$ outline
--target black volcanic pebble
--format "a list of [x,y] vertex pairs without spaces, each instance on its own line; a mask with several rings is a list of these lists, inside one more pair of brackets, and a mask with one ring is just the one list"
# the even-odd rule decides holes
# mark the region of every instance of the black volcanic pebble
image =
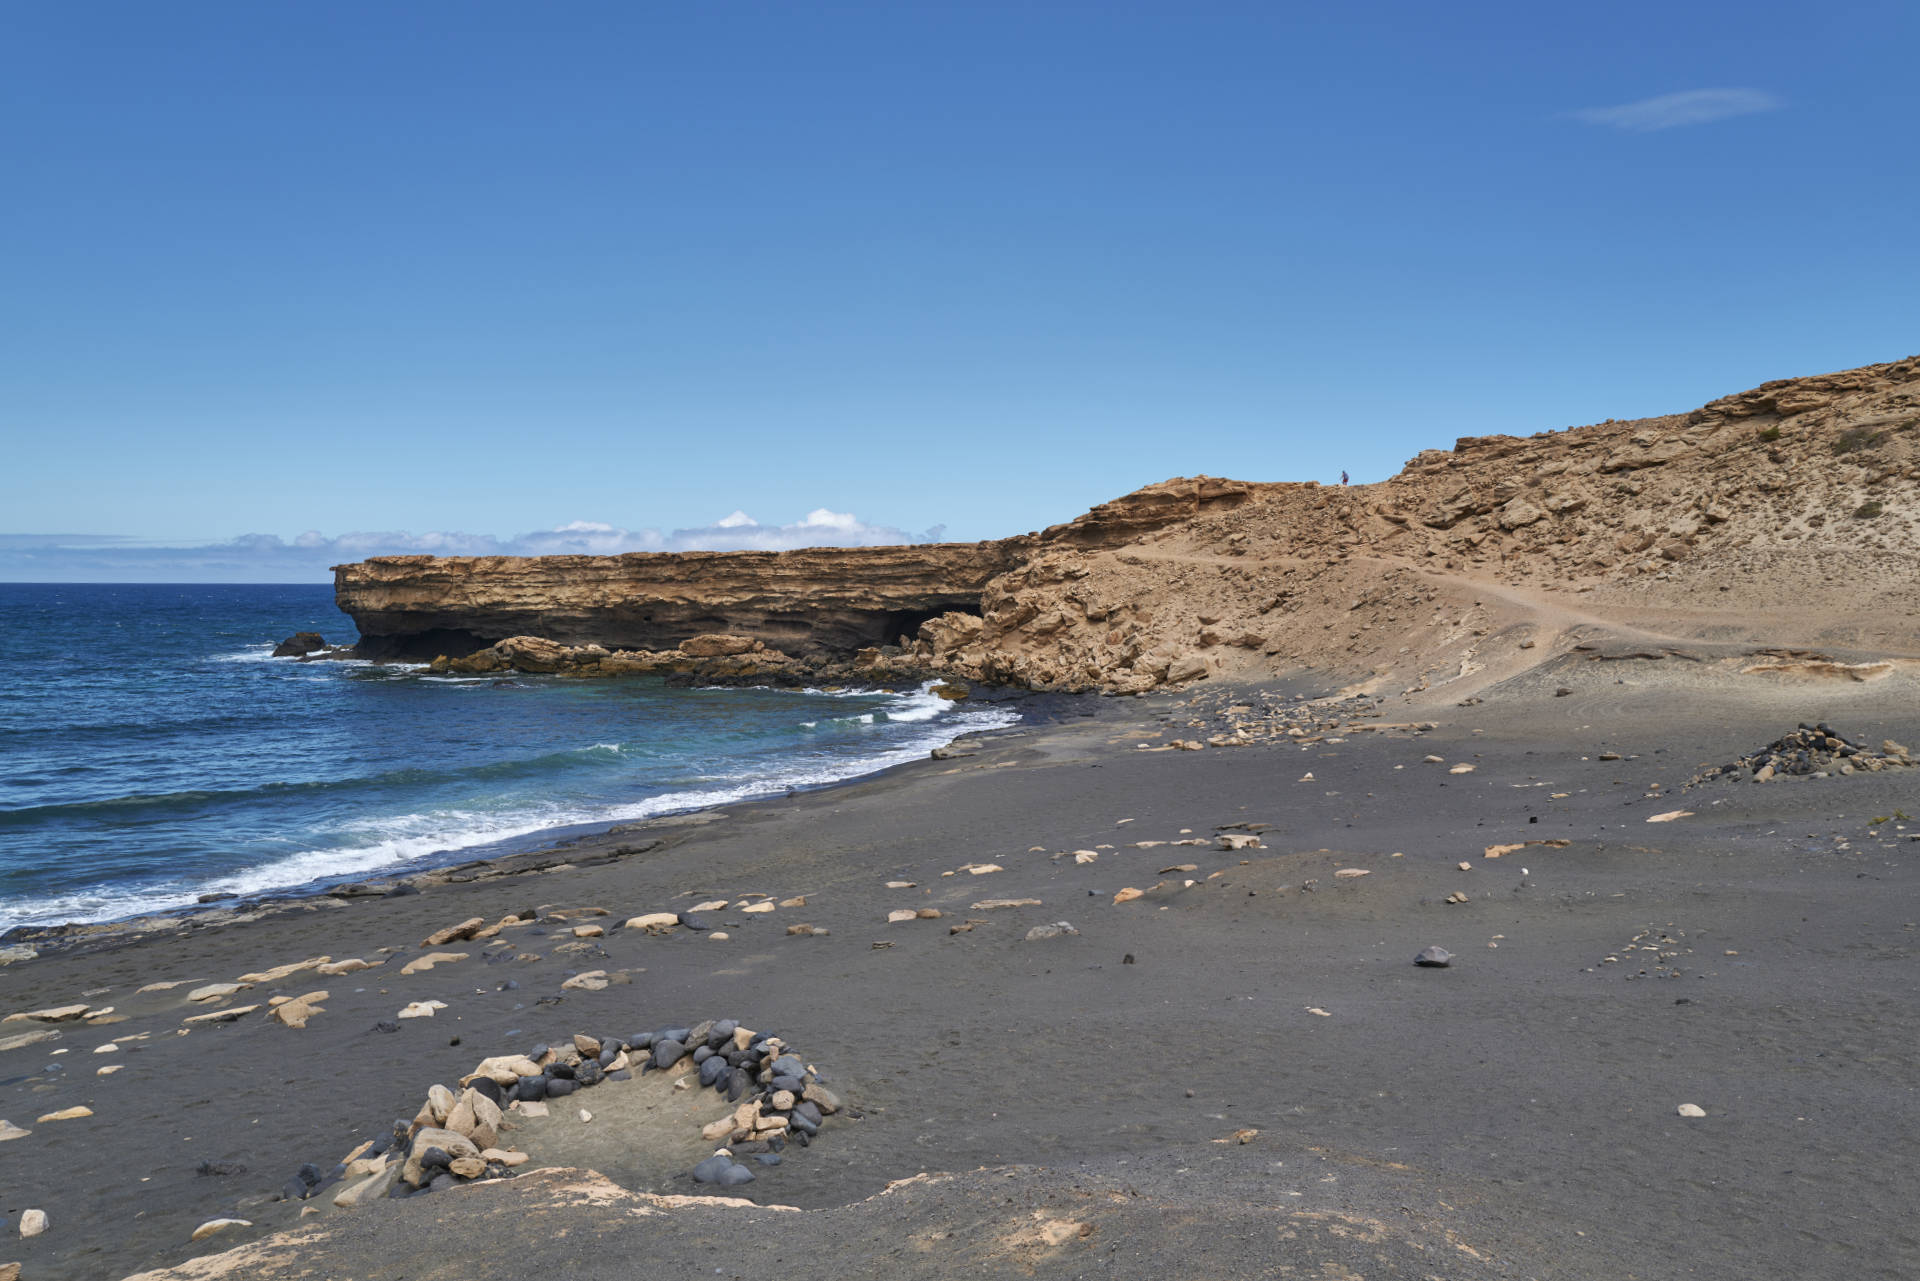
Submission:
[[612,1081],[623,1081],[633,1079],[633,1073],[626,1069],[619,1069],[607,1073],[605,1079]]
[[799,1135],[808,1136],[818,1131],[819,1121],[803,1117],[797,1110],[789,1115],[790,1125]]
[[627,1040],[627,1046],[630,1051],[641,1051],[650,1049],[656,1037],[655,1033],[650,1032],[637,1034]]
[[522,1101],[540,1101],[546,1097],[548,1082],[548,1078],[541,1076],[529,1076],[520,1078],[516,1091],[516,1097]]
[[796,1056],[789,1054],[781,1054],[773,1063],[773,1070],[776,1076],[800,1077],[805,1071],[804,1063]]
[[320,1182],[322,1173],[317,1165],[312,1163],[305,1163],[296,1172],[298,1177],[310,1187]]
[[394,1136],[390,1131],[376,1136],[365,1154],[369,1158],[381,1155],[388,1151],[393,1144]]
[[692,1058],[696,1066],[702,1065],[715,1056],[712,1048],[703,1042],[693,1052]]
[[722,1042],[730,1041],[738,1025],[737,1020],[725,1019],[715,1023],[709,1032],[708,1043],[718,1049]]
[[434,1178],[426,1185],[422,1187],[421,1192],[443,1192],[458,1185],[458,1180],[449,1172],[444,1172]]
[[397,1022],[389,1020],[381,1020],[374,1024],[372,1030],[381,1033],[396,1033],[400,1030]]
[[574,1078],[577,1084],[583,1087],[588,1087],[596,1084],[604,1079],[605,1073],[598,1061],[589,1060],[582,1063],[575,1071]]
[[562,1098],[574,1092],[578,1087],[578,1083],[571,1078],[557,1078],[548,1080],[546,1088],[548,1098]]
[[691,1174],[696,1182],[714,1184],[720,1183],[726,1170],[734,1164],[728,1157],[716,1154],[705,1159],[696,1165]]
[[1442,968],[1450,966],[1454,955],[1439,946],[1430,946],[1421,950],[1414,959],[1414,964],[1421,967]]
[[822,1116],[814,1102],[804,1101],[798,1102],[792,1111],[793,1118],[797,1121],[804,1121],[810,1124],[816,1130],[822,1122]]
[[657,1039],[677,1042],[684,1047],[691,1035],[691,1029],[686,1027],[679,1027],[665,1029],[658,1033]]
[[764,1166],[775,1166],[780,1164],[784,1158],[778,1153],[771,1153],[756,1154],[753,1160]]
[[540,1043],[531,1048],[526,1057],[537,1064],[545,1055],[548,1051],[550,1047],[544,1043]]
[[655,1042],[653,1049],[653,1062],[656,1067],[662,1069],[670,1068],[684,1056],[685,1050],[682,1042],[671,1037]]
[[487,1098],[497,1106],[503,1105],[504,1101],[501,1086],[490,1078],[482,1076],[474,1079],[469,1087],[482,1096]]
[[727,1098],[729,1102],[736,1102],[751,1090],[753,1083],[752,1076],[745,1069],[736,1067],[729,1075],[727,1086]]
[[437,1146],[429,1146],[424,1152],[419,1155],[419,1166],[423,1172],[435,1169],[445,1170],[450,1164],[452,1159],[449,1153]]
[[603,1044],[603,1048],[597,1058],[598,1063],[604,1068],[608,1066],[622,1053],[623,1049],[610,1044]]
[[804,1087],[804,1082],[797,1076],[775,1074],[771,1082],[771,1088],[776,1091],[783,1090],[799,1093]]
[[704,918],[690,914],[684,913],[679,915],[679,924],[691,930],[698,931],[710,931],[713,925]]
[[702,1087],[712,1087],[728,1075],[728,1066],[723,1058],[709,1057],[700,1065],[699,1080]]
[[280,1199],[287,1200],[301,1200],[306,1198],[311,1190],[310,1185],[296,1176],[287,1180],[280,1189]]
[[577,1073],[574,1066],[564,1062],[556,1062],[545,1068],[545,1072],[548,1076],[564,1079],[573,1079]]

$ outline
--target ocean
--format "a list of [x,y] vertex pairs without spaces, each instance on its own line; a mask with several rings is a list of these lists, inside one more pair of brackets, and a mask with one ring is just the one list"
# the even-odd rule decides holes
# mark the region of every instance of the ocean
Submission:
[[348,644],[355,633],[326,586],[0,584],[0,932],[17,925],[107,920],[195,904],[202,895],[288,892],[534,846],[556,834],[840,781],[916,758],[964,733],[1014,723],[1015,712],[950,703],[928,693],[669,688],[657,678],[439,677],[416,665],[272,659],[273,644],[302,629]]

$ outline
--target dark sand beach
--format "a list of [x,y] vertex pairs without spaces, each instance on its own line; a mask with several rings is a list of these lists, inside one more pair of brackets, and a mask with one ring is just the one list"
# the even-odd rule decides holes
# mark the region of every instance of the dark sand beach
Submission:
[[[1142,749],[1205,733],[1216,710],[1278,695],[1249,687],[1065,704],[1062,713],[865,781],[585,840],[556,868],[381,897],[313,900],[242,923],[90,938],[0,970],[6,1012],[84,1003],[115,1021],[47,1025],[58,1037],[0,1051],[0,1116],[33,1133],[0,1145],[0,1207],[23,1278],[211,1277],[514,1278],[540,1273],[861,1276],[1769,1277],[1908,1277],[1920,1272],[1911,1218],[1920,852],[1914,771],[1680,789],[1687,778],[1817,719],[1867,743],[1911,733],[1910,679],[1731,690],[1654,663],[1625,661],[1511,680],[1471,707],[1380,702],[1375,722],[1435,724],[1194,751]],[[532,1159],[511,1179],[354,1207],[268,1199],[307,1161],[326,1169],[492,1054],[724,1017],[785,1037],[846,1102],[814,1142],[730,1193],[767,1208],[654,1199],[713,1193],[687,1177],[698,1121],[655,1075],[585,1089],[511,1135]],[[423,973],[399,973],[435,929],[539,907],[541,920]],[[197,1005],[188,989],[320,955],[385,963],[329,978],[305,970]],[[188,1016],[317,990],[329,996],[300,1030],[255,1014],[180,1032]],[[628,917],[724,898],[708,932],[620,929]],[[46,1210],[51,1228],[25,1241],[11,1227],[30,1206]],[[807,903],[756,914],[735,910],[751,894]],[[250,1221],[191,1243],[196,1226],[222,1216]],[[585,970],[609,972],[603,991],[562,989]],[[1428,945],[1454,953],[1444,970],[1411,964]],[[445,1001],[434,1017],[395,1021],[403,1005]],[[1064,920],[1078,933],[1029,941],[1030,928]],[[926,906],[942,916],[888,924],[888,911]]]

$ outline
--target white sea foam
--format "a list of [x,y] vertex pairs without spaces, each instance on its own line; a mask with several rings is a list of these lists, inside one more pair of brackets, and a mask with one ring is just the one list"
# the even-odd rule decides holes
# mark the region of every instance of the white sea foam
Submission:
[[[335,830],[340,844],[293,853],[229,875],[141,888],[90,887],[55,896],[0,901],[0,932],[15,925],[112,920],[194,906],[200,895],[219,892],[248,897],[387,873],[416,862],[424,866],[446,862],[445,854],[522,839],[550,829],[620,823],[780,794],[788,789],[828,785],[925,758],[927,752],[966,734],[1017,724],[1018,713],[1006,709],[949,703],[930,694],[930,685],[915,694],[899,696],[885,713],[892,722],[930,722],[926,730],[872,755],[829,762],[804,762],[767,774],[720,774],[699,780],[699,785],[626,803],[600,806],[545,805],[498,813],[456,809],[362,820]],[[620,745],[603,743],[575,750],[583,752],[621,751]],[[857,721],[872,724],[871,712]]]

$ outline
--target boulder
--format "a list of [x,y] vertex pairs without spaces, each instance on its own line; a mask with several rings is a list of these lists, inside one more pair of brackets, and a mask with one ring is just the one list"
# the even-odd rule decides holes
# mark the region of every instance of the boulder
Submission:
[[487,924],[483,917],[473,917],[458,924],[435,932],[422,941],[421,947],[440,947],[452,942],[469,939]]
[[328,645],[323,635],[317,632],[301,631],[287,638],[278,644],[272,652],[272,657],[303,657],[310,653],[327,649]]
[[683,641],[677,647],[680,652],[690,657],[708,658],[730,656],[753,652],[759,643],[749,637],[727,634],[709,633],[694,636]]
[[253,1226],[251,1221],[235,1218],[217,1218],[202,1223],[191,1232],[190,1241],[200,1241],[234,1227],[249,1227]]
[[444,1153],[450,1160],[465,1156],[479,1156],[479,1149],[466,1137],[448,1130],[434,1127],[424,1127],[414,1135],[408,1157],[401,1168],[401,1178],[411,1186],[417,1187],[432,1175],[423,1173],[422,1160],[429,1151],[436,1149]]

